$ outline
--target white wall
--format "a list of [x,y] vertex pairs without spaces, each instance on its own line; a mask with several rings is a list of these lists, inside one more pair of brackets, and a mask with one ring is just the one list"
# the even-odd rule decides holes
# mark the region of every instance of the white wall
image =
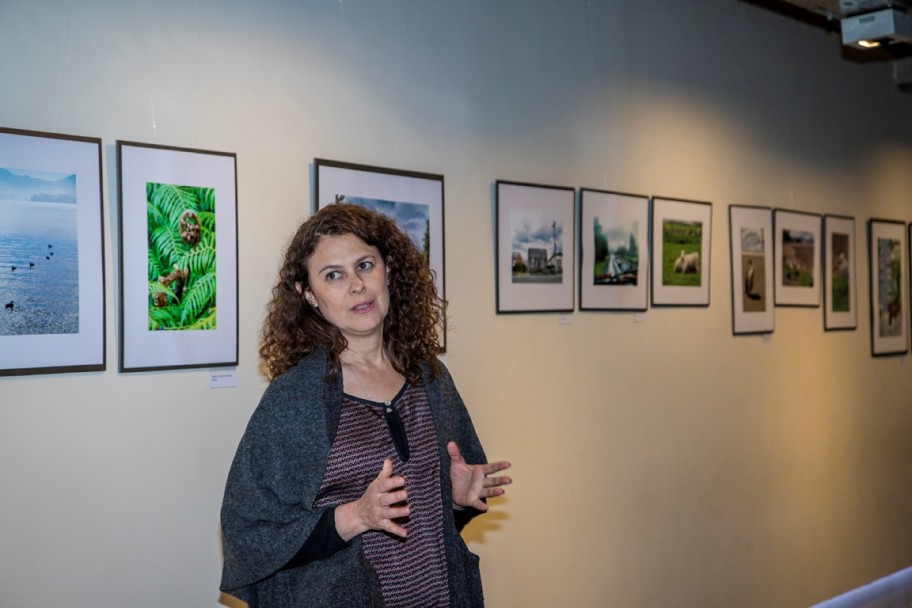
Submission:
[[[105,148],[105,240],[108,368],[102,373],[0,378],[0,605],[11,608],[235,605],[217,592],[220,567],[218,513],[226,471],[242,430],[265,385],[257,367],[257,330],[285,239],[309,210],[314,156],[446,175],[446,277],[451,316],[447,358],[491,457],[512,459],[516,485],[467,531],[472,548],[481,554],[489,606],[805,606],[912,564],[912,490],[906,482],[912,461],[909,357],[870,357],[864,221],[870,216],[912,220],[912,98],[894,91],[887,65],[858,65],[840,59],[838,38],[745,3],[732,1],[464,0],[290,0],[230,1],[6,0],[0,3],[0,126],[103,137]],[[116,179],[113,145],[117,139],[238,153],[241,341],[238,389],[209,390],[207,370],[117,374]],[[552,315],[495,315],[492,184],[497,178],[709,200],[714,203],[710,308],[650,310],[639,324],[628,314],[575,313],[567,326]],[[820,309],[778,309],[772,338],[731,336],[727,205],[748,204],[852,215],[858,219],[859,329],[825,334]]]

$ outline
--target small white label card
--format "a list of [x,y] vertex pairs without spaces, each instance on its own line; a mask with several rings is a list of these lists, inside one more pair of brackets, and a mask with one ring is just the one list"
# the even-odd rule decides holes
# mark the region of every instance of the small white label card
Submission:
[[225,388],[235,388],[237,385],[236,368],[230,369],[216,370],[210,371],[210,389]]

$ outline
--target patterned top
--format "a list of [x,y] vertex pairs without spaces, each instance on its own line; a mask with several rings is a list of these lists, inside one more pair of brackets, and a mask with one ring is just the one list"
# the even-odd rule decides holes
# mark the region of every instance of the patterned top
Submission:
[[[344,395],[338,430],[331,448],[324,477],[314,507],[343,504],[360,498],[368,484],[379,474],[384,460],[388,458],[393,462],[393,474],[405,477],[410,516],[399,522],[409,535],[404,539],[379,531],[368,531],[361,536],[365,555],[378,575],[385,604],[388,608],[441,608],[449,606],[447,567],[443,542],[439,455],[435,429],[424,387],[406,383],[390,405]],[[398,413],[407,438],[409,459],[404,463],[397,451],[383,411],[388,407]]]

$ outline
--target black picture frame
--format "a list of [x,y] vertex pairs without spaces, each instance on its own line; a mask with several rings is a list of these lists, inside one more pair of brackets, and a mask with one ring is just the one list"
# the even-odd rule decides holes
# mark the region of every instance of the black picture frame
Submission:
[[810,307],[819,307],[821,302],[822,283],[821,262],[822,223],[821,214],[777,208],[774,212],[774,236],[775,302],[777,306]]
[[823,219],[823,260],[822,264],[823,278],[824,331],[851,331],[857,329],[857,296],[856,223],[854,217],[829,214],[824,214]]
[[106,369],[106,324],[101,138],[6,128],[0,128],[0,240],[5,241],[0,254],[0,298],[5,306],[0,321],[0,376],[102,371]]
[[732,330],[734,335],[761,334],[773,333],[775,326],[775,307],[773,299],[773,226],[772,211],[771,207],[737,205],[730,205],[729,210],[729,223],[732,301]]
[[119,371],[127,372],[237,366],[238,362],[238,282],[237,167],[236,154],[120,140],[116,144],[119,198],[118,221],[120,344]]
[[651,282],[651,306],[708,307],[710,303],[712,224],[712,202],[657,196],[653,196],[651,206],[650,234],[651,244],[650,272]]
[[579,311],[646,311],[648,306],[649,262],[650,257],[649,236],[649,196],[587,188],[580,188],[579,245]]
[[496,314],[548,313],[571,313],[574,309],[575,212],[576,190],[568,187],[501,180],[495,181]]
[[[315,186],[314,211],[343,199],[388,215],[409,235],[417,248],[423,252],[435,277],[438,294],[445,300],[446,294],[445,261],[445,187],[443,174],[369,165],[316,157],[314,161],[314,182]],[[441,352],[446,352],[446,319],[443,319],[437,334]]]
[[903,221],[875,218],[868,220],[868,245],[871,351],[873,356],[884,356],[903,355],[909,353],[909,257],[907,224]]

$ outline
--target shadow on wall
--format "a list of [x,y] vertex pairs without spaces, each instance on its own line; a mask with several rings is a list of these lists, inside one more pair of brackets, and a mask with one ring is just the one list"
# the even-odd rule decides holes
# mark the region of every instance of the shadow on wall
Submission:
[[485,539],[487,534],[502,529],[504,523],[510,519],[508,514],[497,508],[502,508],[498,503],[498,499],[488,499],[489,511],[481,516],[474,519],[463,529],[462,534],[463,539],[469,544],[474,543],[485,544]]
[[219,603],[228,608],[247,608],[248,604],[234,597],[224,593],[220,593]]
[[826,601],[812,606],[812,608],[912,608],[912,567],[910,567]]

